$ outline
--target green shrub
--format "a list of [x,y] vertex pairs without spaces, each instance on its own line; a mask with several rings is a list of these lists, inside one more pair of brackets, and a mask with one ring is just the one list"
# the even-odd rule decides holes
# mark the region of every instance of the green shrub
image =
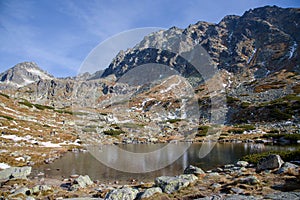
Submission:
[[0,92],[0,95],[6,97],[8,100],[10,97],[8,95]]
[[53,110],[55,108],[51,106],[37,104],[33,104],[33,106],[40,110],[51,109]]
[[117,130],[112,129],[108,130],[102,132],[106,135],[113,136],[115,137],[120,135],[121,134],[125,133],[125,132],[121,130]]
[[30,108],[33,108],[33,104],[27,101],[22,101],[17,103],[20,103],[18,104],[24,105]]
[[255,125],[249,124],[242,124],[244,125],[239,125],[236,127],[243,129],[244,131],[255,130],[256,129]]
[[65,110],[53,110],[56,112],[63,114],[63,113],[72,115],[75,114],[71,111]]

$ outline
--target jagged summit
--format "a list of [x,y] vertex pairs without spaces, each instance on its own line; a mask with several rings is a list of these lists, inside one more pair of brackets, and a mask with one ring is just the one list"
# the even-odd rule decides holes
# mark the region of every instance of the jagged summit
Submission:
[[37,81],[42,80],[53,79],[54,77],[41,69],[36,63],[32,62],[23,62],[18,64],[4,72],[0,74],[1,87],[22,87]]
[[[138,44],[133,48],[119,54],[112,62],[102,75],[104,77],[114,74],[118,77],[121,76],[132,68],[145,63],[143,61],[150,63],[157,63],[167,65],[171,67],[180,63],[169,63],[177,55],[168,55],[164,52],[146,52],[147,47],[162,47],[169,42],[174,47],[180,47],[179,52],[184,52],[194,45],[199,44],[207,51],[216,66],[220,69],[224,69],[231,73],[238,74],[249,72],[252,77],[260,78],[265,77],[269,74],[275,73],[283,69],[290,71],[298,71],[299,60],[297,57],[299,50],[300,34],[300,9],[294,8],[282,8],[275,6],[266,6],[261,8],[252,9],[246,12],[242,16],[230,15],[225,17],[217,24],[200,21],[193,25],[189,25],[186,29],[181,29],[173,27],[165,31],[158,31],[147,36]],[[173,39],[183,34],[186,40],[173,42]]]

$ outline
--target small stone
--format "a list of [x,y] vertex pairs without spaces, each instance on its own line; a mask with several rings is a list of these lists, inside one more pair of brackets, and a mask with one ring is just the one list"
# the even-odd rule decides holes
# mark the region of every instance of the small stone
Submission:
[[240,188],[236,187],[232,188],[231,187],[231,191],[232,191],[237,194],[245,193],[244,192],[244,190]]
[[148,198],[154,195],[154,194],[161,193],[162,193],[162,191],[160,187],[153,187],[155,188],[150,188],[145,190],[143,194],[142,194],[140,198],[142,199],[144,198]]
[[80,176],[77,174],[74,174],[70,175],[70,178],[78,178]]
[[233,168],[235,166],[232,164],[226,164],[228,165],[224,165],[225,170],[226,169]]
[[241,178],[239,181],[239,182],[244,184],[253,185],[260,183],[259,179],[255,176],[247,176],[249,177]]
[[214,189],[221,188],[222,186],[222,185],[218,183],[214,183],[214,184],[210,186]]
[[35,194],[39,194],[40,192],[44,192],[52,190],[52,188],[50,186],[46,185],[37,185],[32,188],[32,193]]

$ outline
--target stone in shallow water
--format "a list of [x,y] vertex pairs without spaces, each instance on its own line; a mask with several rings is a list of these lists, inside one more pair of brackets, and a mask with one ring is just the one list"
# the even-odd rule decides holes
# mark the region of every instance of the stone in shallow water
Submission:
[[184,170],[184,174],[190,174],[201,175],[206,173],[200,168],[196,167],[192,165],[190,165]]
[[106,195],[105,199],[110,200],[134,200],[136,197],[138,193],[138,190],[133,188],[125,187],[126,188],[116,189],[115,189],[111,191]]
[[260,159],[257,165],[257,171],[260,171],[269,169],[273,169],[280,168],[281,166],[284,162],[279,155],[273,154],[272,154],[264,158]]
[[27,167],[13,167],[5,169],[1,171],[0,172],[0,180],[17,179],[27,179],[27,177],[31,172],[32,167],[25,166]]

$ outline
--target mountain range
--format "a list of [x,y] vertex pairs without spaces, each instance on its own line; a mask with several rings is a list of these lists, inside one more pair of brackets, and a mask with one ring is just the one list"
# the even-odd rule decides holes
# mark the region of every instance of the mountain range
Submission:
[[[210,119],[209,111],[211,107],[210,97],[212,92],[207,89],[206,82],[201,79],[193,79],[195,73],[188,63],[180,56],[187,52],[196,45],[200,45],[206,51],[210,58],[210,65],[217,68],[226,92],[226,124],[282,121],[290,120],[297,123],[299,119],[300,97],[300,75],[300,8],[282,8],[274,6],[268,6],[260,8],[252,9],[246,12],[242,16],[230,15],[225,17],[217,24],[200,21],[190,25],[185,29],[174,27],[164,31],[155,32],[147,36],[134,47],[120,52],[104,71],[98,71],[93,74],[86,73],[74,77],[56,78],[41,69],[33,62],[23,62],[0,74],[0,88],[2,92],[16,98],[22,98],[31,102],[61,108],[67,108],[74,105],[73,97],[76,96],[76,107],[86,107],[101,106],[116,93],[127,91],[138,90],[132,100],[135,104],[142,103],[142,99],[151,98],[157,85],[168,84],[166,88],[171,87],[179,77],[173,76],[157,83],[150,87],[144,85],[134,89],[125,84],[116,84],[124,75],[135,68],[151,63],[167,66],[180,72],[185,78],[192,79],[191,84],[198,99],[198,103],[201,113],[201,118]],[[147,103],[151,106],[168,102],[159,98],[155,101]],[[184,36],[184,40],[173,40],[175,38]],[[176,88],[177,93],[182,93],[181,89]],[[172,106],[166,105],[167,109],[172,110]],[[174,104],[178,101],[168,99]]]

